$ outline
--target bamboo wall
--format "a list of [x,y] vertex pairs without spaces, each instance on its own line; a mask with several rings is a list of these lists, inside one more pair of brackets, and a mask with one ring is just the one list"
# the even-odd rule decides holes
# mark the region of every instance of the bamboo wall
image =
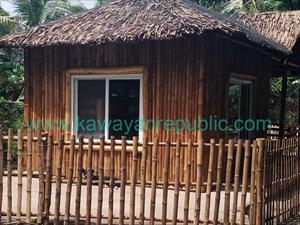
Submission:
[[[25,86],[25,120],[60,120],[65,118],[69,110],[66,95],[67,80],[66,71],[76,68],[114,68],[138,66],[142,67],[144,71],[143,77],[144,105],[144,119],[194,119],[200,116],[216,115],[222,117],[226,117],[226,99],[230,74],[234,73],[255,77],[254,109],[254,117],[265,118],[267,114],[268,81],[271,69],[271,56],[258,51],[254,48],[241,45],[213,35],[203,37],[197,37],[186,40],[156,41],[128,44],[108,44],[100,47],[90,46],[83,47],[77,46],[62,46],[26,49],[25,54],[26,79]],[[202,135],[199,131],[191,132],[184,131],[178,134],[174,131],[150,130],[143,134],[151,141],[155,136],[163,140],[173,141],[179,139],[186,141],[190,139],[196,141]],[[224,134],[219,132],[206,132],[203,136],[207,139],[212,138],[224,138]],[[54,137],[58,138],[62,132],[58,130],[52,130]],[[33,161],[37,161],[37,154],[34,150]],[[162,157],[162,150],[157,153]],[[163,161],[158,167],[162,169]],[[57,158],[56,152],[53,159]],[[209,154],[205,154],[206,160]],[[34,169],[38,168],[33,164]]]

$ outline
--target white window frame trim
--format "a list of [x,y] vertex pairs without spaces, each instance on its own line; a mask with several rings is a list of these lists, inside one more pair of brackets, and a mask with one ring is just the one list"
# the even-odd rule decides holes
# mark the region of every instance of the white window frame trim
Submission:
[[[85,75],[72,75],[71,80],[71,134],[74,135],[78,138],[78,133],[74,131],[74,121],[76,124],[75,118],[77,118],[78,112],[78,80],[105,80],[105,121],[109,121],[109,84],[110,80],[139,80],[140,84],[139,107],[139,121],[144,119],[143,116],[143,74],[113,74]],[[107,126],[105,126],[104,137],[105,141],[109,142],[111,138],[107,135],[109,131]],[[143,130],[139,128],[138,137],[139,142],[142,142],[143,138]],[[132,140],[128,140],[129,143]],[[97,139],[98,137],[94,138]]]

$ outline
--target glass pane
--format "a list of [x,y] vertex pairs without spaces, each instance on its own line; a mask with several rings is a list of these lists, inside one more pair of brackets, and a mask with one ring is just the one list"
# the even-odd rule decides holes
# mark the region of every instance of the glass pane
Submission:
[[78,120],[77,118],[78,135],[82,134],[86,137],[93,136],[97,138],[104,135],[104,126],[99,126],[99,122],[103,123],[105,119],[105,80],[79,80],[78,83]]
[[138,136],[138,130],[135,130],[136,121],[139,119],[140,85],[140,80],[109,80],[109,118],[113,126],[111,126],[109,132],[109,137],[114,135],[116,139],[120,139],[122,135],[125,136],[129,139],[132,139],[133,136]]
[[241,85],[236,83],[231,82],[229,88],[229,99],[228,104],[229,106],[228,111],[228,115],[229,133],[229,138],[238,138],[238,134],[234,129],[233,125],[235,120],[239,118],[240,114],[240,101]]
[[[230,81],[229,92],[228,113],[229,133],[229,138],[237,139],[238,138],[247,138],[249,137],[249,133],[245,131],[241,131],[239,132],[235,129],[234,124],[239,118],[243,121],[250,119],[250,112],[251,108],[250,107],[251,83],[247,83],[239,82],[232,81],[231,83]],[[238,125],[240,124],[235,124]],[[239,128],[241,127],[236,127]]]

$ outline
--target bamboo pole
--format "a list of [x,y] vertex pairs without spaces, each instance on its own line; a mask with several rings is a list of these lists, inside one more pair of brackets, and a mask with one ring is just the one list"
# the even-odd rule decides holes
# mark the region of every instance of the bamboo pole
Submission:
[[152,154],[152,180],[151,189],[150,212],[150,225],[154,225],[155,223],[155,212],[156,198],[156,194],[157,176],[157,161],[158,143],[158,138],[155,138],[154,140],[154,144]]
[[30,131],[28,131],[28,135],[27,150],[27,185],[26,206],[26,223],[31,223],[31,206],[32,180],[32,132]]
[[99,169],[98,175],[99,173],[98,188],[98,195],[97,214],[97,225],[101,225],[102,223],[102,216],[103,198],[103,192],[104,174],[104,152],[105,144],[104,139],[102,136],[100,139],[99,159],[99,166],[98,171]]
[[61,194],[62,173],[63,154],[64,150],[64,137],[62,134],[60,141],[59,140],[58,155],[57,169],[56,178],[56,187],[55,202],[55,206],[54,221],[54,225],[58,225],[59,224],[60,212]]
[[146,137],[144,137],[143,142],[143,147],[141,163],[141,185],[140,190],[141,188],[140,203],[140,210],[139,221],[139,225],[144,225],[145,213],[145,197],[146,177],[147,152],[148,146],[147,148],[147,143],[148,141]]
[[4,154],[2,153],[4,153],[3,144],[3,136],[1,128],[0,130],[0,222],[1,224],[1,219],[2,219],[1,215],[3,203],[3,169],[4,171],[3,166],[4,166],[3,163],[4,159],[3,161]]
[[204,224],[207,225],[208,225],[209,221],[210,207],[211,196],[212,182],[213,171],[214,159],[215,145],[215,141],[216,140],[212,139],[210,141],[210,148],[209,163],[207,180],[206,195],[205,212]]
[[20,129],[18,131],[18,141],[17,152],[18,160],[17,158],[18,176],[18,186],[17,205],[17,213],[16,218],[18,223],[22,222],[21,221],[21,217],[22,199],[22,189],[23,185],[22,180],[23,170],[22,166],[23,160],[22,161],[23,151],[23,131],[24,130]]
[[190,182],[191,176],[191,157],[192,145],[192,141],[193,140],[189,139],[188,144],[186,155],[187,156],[186,158],[185,177],[185,188],[184,207],[184,225],[188,225],[189,218],[189,206],[190,196],[190,192],[191,180]]
[[121,178],[120,197],[120,214],[119,225],[123,225],[124,223],[124,218],[125,204],[126,186],[126,148],[126,138],[124,135],[122,138],[122,142],[121,159],[121,172],[120,170]]
[[242,140],[238,140],[238,145],[236,155],[235,164],[234,181],[234,189],[233,204],[231,222],[232,224],[236,224],[237,210],[238,197],[239,185],[240,168],[241,160],[241,155],[243,147],[243,142]]
[[203,139],[199,139],[198,143],[197,154],[197,171],[196,186],[195,205],[194,221],[194,225],[198,225],[200,220],[201,198],[201,193],[202,183],[203,175],[202,177],[203,163],[203,157],[204,145],[204,141]]
[[245,209],[246,205],[247,191],[248,183],[247,185],[248,177],[249,164],[250,152],[250,141],[248,140],[246,140],[245,145],[245,151],[244,164],[243,171],[242,186],[241,203],[240,220],[240,224],[243,225],[245,224],[245,215],[246,211]]
[[174,195],[173,212],[172,225],[176,225],[177,224],[178,210],[179,191],[180,185],[180,150],[181,144],[180,140],[177,140],[176,147],[175,164],[175,186]]
[[72,191],[72,187],[74,170],[74,163],[75,145],[75,135],[72,135],[71,140],[69,158],[69,169],[67,181],[66,195],[65,210],[64,225],[68,225],[69,221],[70,213],[70,207]]
[[81,135],[79,138],[79,151],[77,155],[78,159],[77,160],[77,172],[76,189],[75,208],[75,225],[79,225],[80,223],[80,213],[81,195],[82,177],[82,173],[83,155],[83,139],[85,138]]
[[39,189],[38,206],[37,219],[37,223],[40,224],[42,223],[43,215],[44,201],[45,195],[44,197],[45,191],[44,172],[44,151],[44,143],[42,140],[42,136],[41,129],[39,126],[38,131],[37,143],[38,155],[38,159],[39,177]]
[[229,140],[228,145],[228,151],[227,160],[226,171],[225,186],[225,190],[224,209],[224,225],[229,225],[229,221],[230,203],[230,198],[231,180],[231,176],[232,164],[233,158],[234,144],[233,140]]
[[281,141],[277,140],[275,142],[275,149],[276,165],[278,180],[276,186],[276,191],[278,194],[278,196],[276,204],[276,222],[278,225],[281,221],[281,212],[280,214],[281,206],[281,202],[282,204],[281,198],[282,194],[281,196],[281,162],[280,158],[281,152],[279,146],[280,146],[280,142]]
[[[287,143],[286,139],[284,139],[282,140],[283,146],[283,155],[282,153],[283,161],[283,186],[284,190],[288,190],[287,189],[287,184],[286,180],[287,174],[287,157],[286,155]],[[287,218],[287,192],[285,191],[283,193],[283,220],[286,220]],[[256,210],[256,216],[255,220],[257,223],[257,207]],[[258,179],[256,179],[256,189],[257,187],[257,183]],[[258,173],[257,168],[258,166],[256,168],[256,174]],[[256,196],[256,202],[258,197],[257,198],[258,193]],[[258,204],[258,203],[259,202],[255,203]],[[258,164],[258,162],[256,163]]]
[[218,155],[217,170],[217,176],[216,193],[214,211],[213,224],[216,225],[218,224],[219,210],[220,204],[220,200],[222,184],[222,178],[223,160],[224,142],[224,140],[220,138],[219,143]]
[[114,195],[114,191],[115,173],[115,137],[112,136],[111,138],[111,142],[110,159],[110,174],[109,191],[109,202],[108,219],[108,225],[113,225],[113,213]]
[[137,181],[136,175],[137,177],[138,155],[137,153],[138,149],[138,141],[137,137],[133,137],[133,161],[131,179],[131,187],[130,196],[129,221],[129,225],[134,225],[135,221],[135,202],[136,184],[136,179]]
[[168,196],[169,178],[170,160],[170,142],[168,141],[167,140],[164,152],[164,158],[165,162],[163,170],[164,175],[163,178],[163,190],[162,209],[162,219],[161,223],[162,225],[166,225],[167,221],[167,210]]
[[11,223],[12,219],[12,163],[13,145],[13,135],[11,127],[8,131],[8,142],[7,161],[7,223]]
[[54,135],[50,134],[48,136],[48,142],[46,160],[46,170],[45,193],[45,213],[44,224],[49,224],[50,209],[51,203],[51,197],[52,173],[52,164],[53,146],[53,136]]
[[256,180],[257,198],[256,220],[256,225],[262,225],[263,223],[263,214],[262,216],[263,210],[262,204],[263,202],[263,189],[262,185],[263,177],[263,170],[262,172],[263,166],[264,150],[265,144],[265,140],[261,139],[259,139],[258,142],[258,147],[259,149],[258,154],[257,169]]
[[90,225],[91,223],[91,217],[92,191],[92,178],[93,174],[92,169],[93,144],[93,137],[90,137],[89,140],[88,154],[87,169],[87,193],[86,210],[86,218],[85,223],[86,225]]
[[255,212],[256,203],[255,186],[256,169],[257,157],[257,144],[256,140],[254,140],[252,145],[252,154],[251,171],[250,190],[250,214],[249,219],[250,225],[255,225],[255,217],[256,219]]

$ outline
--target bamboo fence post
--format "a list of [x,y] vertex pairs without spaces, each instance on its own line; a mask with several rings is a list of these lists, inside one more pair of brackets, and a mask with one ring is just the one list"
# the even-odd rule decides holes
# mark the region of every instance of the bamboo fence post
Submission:
[[11,223],[12,217],[12,163],[13,145],[13,133],[11,127],[8,131],[8,142],[7,161],[7,223]]
[[144,225],[145,213],[145,201],[146,175],[146,171],[147,155],[148,141],[146,137],[144,137],[143,142],[142,152],[141,167],[141,187],[140,204],[140,208],[139,225]]
[[256,140],[254,140],[252,146],[252,153],[251,170],[250,189],[250,212],[249,219],[250,225],[255,225],[255,211],[256,203],[255,184],[256,170],[257,156],[257,144]]
[[277,193],[279,193],[279,194],[276,206],[277,208],[277,216],[276,223],[280,223],[281,221],[281,213],[280,211],[282,207],[281,208],[282,202],[282,190],[281,183],[282,177],[281,170],[282,166],[281,163],[282,163],[281,159],[281,155],[280,140],[276,140],[275,144],[276,154],[276,164],[278,176],[277,187]]
[[[285,157],[285,141],[283,138],[281,141],[281,173],[282,177],[281,182],[282,194],[281,198],[282,196],[282,221],[286,220],[285,219],[285,211],[286,207],[285,200],[286,199],[285,192],[284,190],[286,189],[285,184],[285,175],[286,177],[285,170],[285,164],[286,166]],[[257,200],[256,197],[255,200]],[[254,220],[255,222],[255,217]]]
[[[268,148],[267,146],[268,152],[269,154],[265,157],[267,157],[267,161],[268,171],[269,174],[266,180],[265,181],[265,186],[269,191],[266,192],[266,198],[269,199],[269,196],[272,196],[272,188],[270,188],[270,186],[272,182],[272,171],[273,173],[272,165],[273,167],[272,162],[273,158],[272,154],[273,154],[271,150],[272,147],[270,143],[268,143]],[[272,204],[272,200],[268,201],[265,206],[266,213],[267,219],[271,217],[273,213],[271,212]]]
[[203,139],[199,139],[198,141],[197,156],[197,172],[196,185],[195,204],[194,221],[194,225],[198,225],[200,220],[201,198],[201,193],[202,183],[203,175],[202,177],[203,163],[203,157],[204,145],[204,141]]
[[92,224],[91,223],[91,213],[92,195],[92,175],[93,177],[92,170],[92,165],[93,147],[93,137],[90,137],[89,140],[87,166],[87,193],[86,210],[86,220],[85,224],[88,225]]
[[245,150],[244,165],[243,170],[242,187],[241,202],[240,219],[240,224],[243,225],[245,224],[245,213],[246,202],[247,192],[248,182],[247,184],[248,178],[249,163],[250,153],[250,141],[248,140],[246,140],[245,145]]
[[43,215],[45,192],[44,170],[44,157],[43,159],[44,151],[44,143],[42,139],[42,131],[40,126],[38,129],[37,145],[38,153],[38,159],[39,177],[39,191],[37,217],[37,223],[40,224],[42,223]]
[[294,167],[294,151],[293,147],[294,143],[294,138],[291,138],[290,144],[291,146],[289,150],[290,156],[289,155],[290,161],[290,197],[290,217],[293,217],[294,215]]
[[243,147],[243,140],[238,140],[238,145],[235,160],[235,164],[234,181],[234,190],[233,205],[231,221],[232,224],[236,224],[237,210],[238,197],[239,185],[240,168],[241,160],[241,155]]
[[155,211],[156,197],[156,193],[157,175],[157,161],[158,143],[158,138],[155,138],[154,141],[153,149],[152,154],[152,180],[151,189],[150,212],[150,225],[154,225],[155,223]]
[[292,211],[292,216],[295,216],[297,212],[296,211],[296,190],[297,186],[295,172],[295,150],[296,152],[295,147],[296,147],[295,144],[295,138],[293,138],[292,143],[293,141],[293,145],[292,149],[293,147],[292,158],[292,207],[291,205],[292,210],[291,213]]
[[[177,140],[176,145],[175,165],[175,182],[174,195],[173,212],[172,225],[176,225],[177,224],[178,208],[179,193],[180,183],[180,150],[181,144],[180,140]],[[201,196],[200,197],[201,199]]]
[[192,141],[193,140],[189,139],[188,144],[186,156],[187,156],[186,159],[185,176],[185,189],[184,206],[184,225],[188,225],[189,215],[189,206],[190,196],[190,192],[191,180],[190,182],[191,174],[191,157],[192,145]]
[[52,173],[52,164],[53,146],[53,136],[54,135],[50,134],[48,136],[48,142],[46,160],[47,158],[46,165],[46,181],[45,188],[46,186],[45,193],[45,206],[44,204],[45,210],[45,218],[44,223],[47,224],[49,223],[50,210],[51,202],[51,197]]
[[77,170],[76,189],[75,208],[75,225],[79,225],[80,223],[80,213],[81,195],[82,177],[82,173],[83,155],[83,149],[84,145],[83,140],[84,142],[84,137],[81,135],[79,138],[79,150],[77,156],[78,157],[77,162],[78,163]]
[[114,197],[114,193],[115,171],[115,137],[112,136],[111,139],[110,159],[110,165],[109,163],[110,169],[110,174],[109,191],[109,202],[108,219],[108,225],[113,225],[113,211]]
[[[288,219],[289,217],[289,154],[288,156],[289,146],[288,139],[286,139],[285,142],[285,173],[286,171],[285,178],[285,191],[286,189],[285,196],[285,201],[286,205],[285,212],[285,218]],[[259,198],[258,195],[259,195],[257,192],[257,209],[259,205],[258,198]],[[257,171],[259,168],[259,164],[258,162]],[[257,157],[259,158],[259,156]],[[257,160],[259,161],[259,159]],[[256,216],[258,216],[257,214]]]
[[31,201],[32,183],[32,132],[30,131],[28,131],[27,148],[27,185],[26,206],[26,223],[31,223]]
[[23,185],[22,180],[23,170],[22,166],[23,148],[23,131],[24,130],[20,129],[18,131],[18,139],[17,154],[18,160],[17,158],[18,176],[18,186],[17,205],[17,211],[16,218],[18,223],[22,222],[21,221],[21,217],[22,199],[22,187]]
[[0,224],[1,222],[1,218],[2,220],[1,214],[2,214],[3,198],[3,160],[4,162],[3,158],[4,156],[3,152],[4,154],[3,143],[3,136],[1,128],[0,131]]
[[296,193],[295,202],[296,200],[295,213],[298,214],[299,212],[299,187],[300,189],[299,184],[299,137],[296,137],[296,144],[295,161],[295,167],[296,179],[295,183],[296,181]]
[[229,221],[230,205],[230,198],[231,180],[231,176],[232,164],[233,158],[234,144],[233,140],[229,140],[228,145],[228,151],[227,160],[226,171],[225,186],[225,190],[224,209],[224,225],[229,225]]
[[62,134],[60,141],[59,140],[58,155],[57,169],[56,178],[56,187],[55,202],[55,206],[54,221],[54,225],[58,225],[59,224],[60,212],[61,193],[62,174],[63,153],[64,151],[64,137]]
[[75,144],[75,135],[72,135],[70,144],[69,163],[69,170],[67,180],[66,194],[65,211],[64,221],[64,225],[66,225],[69,223],[70,211],[70,206],[72,190],[72,186],[74,170],[74,162]]
[[219,216],[220,204],[221,196],[222,182],[222,178],[223,160],[224,143],[224,139],[220,139],[219,142],[218,156],[217,169],[217,178],[216,191],[215,204],[214,211],[213,224],[216,225],[218,224]]
[[[285,138],[283,141],[283,155],[282,153],[283,161],[283,186],[284,190],[288,190],[287,189],[287,184],[286,180],[287,174],[287,155],[286,157],[287,142]],[[287,195],[286,191],[284,191],[283,194],[283,210],[284,208],[283,215],[283,219],[286,220],[287,218]],[[256,219],[257,217],[257,207],[256,209]],[[257,184],[257,178],[256,180],[256,186]],[[256,167],[256,172],[258,172],[257,169]],[[255,220],[256,222],[258,221],[256,220]],[[258,202],[257,203],[258,205]]]
[[214,138],[213,140],[212,138],[210,141],[210,148],[209,163],[207,180],[206,197],[205,209],[205,213],[204,224],[207,225],[208,225],[209,221],[210,207],[211,194],[212,184],[213,168],[214,162],[215,142]]
[[124,136],[122,136],[122,140],[121,157],[121,172],[120,170],[121,178],[120,197],[120,212],[119,225],[123,225],[124,223],[124,218],[125,204],[126,186],[126,148],[127,143],[126,141],[126,137]]
[[98,170],[99,170],[98,174],[99,178],[98,183],[98,196],[97,213],[97,225],[101,225],[102,223],[102,216],[103,198],[103,191],[104,173],[104,154],[105,142],[103,137],[101,137],[100,140],[99,159],[99,166]]
[[133,137],[133,158],[132,156],[133,161],[131,179],[131,187],[130,196],[129,221],[129,225],[134,225],[135,221],[135,201],[136,185],[136,181],[138,161],[138,141],[137,137]]
[[258,152],[257,171],[256,180],[257,198],[256,219],[256,225],[262,225],[263,223],[263,214],[262,216],[263,210],[262,204],[263,202],[263,189],[262,185],[263,177],[263,164],[264,154],[265,140],[263,139],[259,139],[258,142],[258,146],[259,150]]
[[165,162],[163,170],[164,175],[163,178],[163,190],[162,209],[162,220],[161,224],[164,225],[166,225],[167,221],[167,210],[168,196],[169,178],[170,160],[170,143],[171,142],[167,141],[165,147],[164,153],[164,158]]

